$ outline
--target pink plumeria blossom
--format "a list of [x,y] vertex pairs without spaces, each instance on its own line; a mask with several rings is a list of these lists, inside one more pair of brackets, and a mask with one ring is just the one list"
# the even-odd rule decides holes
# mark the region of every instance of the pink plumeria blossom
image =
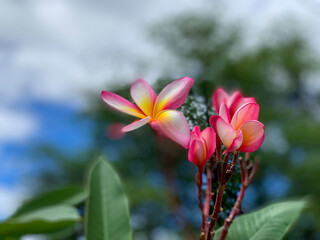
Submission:
[[223,103],[226,104],[227,108],[228,108],[230,117],[232,118],[236,111],[243,105],[250,102],[255,103],[256,103],[255,99],[252,97],[248,97],[244,98],[239,91],[234,92],[231,96],[222,89],[223,88],[218,88],[214,93],[212,97],[212,104],[217,114],[219,114],[221,104]]
[[121,130],[124,132],[132,131],[148,123],[157,131],[171,139],[187,149],[188,147],[190,136],[190,129],[186,119],[182,113],[176,110],[178,108],[184,103],[191,88],[194,82],[193,78],[185,77],[174,81],[165,87],[158,96],[156,94],[149,84],[144,79],[138,79],[132,84],[130,93],[132,98],[136,104],[136,105],[118,95],[111,92],[103,91],[101,93],[102,99],[110,106],[118,110],[133,116],[140,118],[140,119],[125,127]]
[[201,132],[199,126],[195,126],[191,132],[188,156],[189,161],[193,163],[199,168],[199,169],[201,173],[206,162],[213,154],[215,150],[216,146],[216,135],[212,128],[209,127],[205,129]]
[[231,152],[236,150],[242,152],[252,152],[258,150],[263,142],[264,138],[264,126],[261,122],[257,121],[259,113],[259,105],[254,102],[245,103],[236,111],[232,117],[230,116],[230,112],[225,102],[221,103],[219,111],[219,115],[215,115],[210,118],[210,123],[213,128],[221,141],[227,148],[224,153]]

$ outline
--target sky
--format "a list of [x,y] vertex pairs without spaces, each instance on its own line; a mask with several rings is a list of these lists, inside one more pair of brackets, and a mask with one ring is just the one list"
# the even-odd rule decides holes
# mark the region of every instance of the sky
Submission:
[[242,1],[176,0],[150,1],[146,0],[126,1],[122,0],[112,1],[57,0],[53,1],[47,0],[37,1],[1,0],[0,5],[0,165],[0,219],[9,216],[24,198],[28,196],[28,186],[22,183],[24,178],[50,163],[32,164],[30,153],[33,143],[47,143],[67,151],[90,144],[90,122],[82,121],[74,123],[74,117],[87,106],[86,92],[96,92],[99,98],[100,91],[120,83],[130,82],[139,77],[143,77],[152,84],[166,68],[173,77],[184,75],[179,69],[168,68],[163,60],[168,53],[150,39],[149,30],[151,26],[178,14],[189,12],[211,12],[219,10],[224,22],[236,22],[242,26],[249,47],[270,40],[265,34],[270,27],[279,24],[279,31],[289,31],[281,24],[291,18],[293,27],[299,28],[315,50],[320,52],[320,0],[246,0]]

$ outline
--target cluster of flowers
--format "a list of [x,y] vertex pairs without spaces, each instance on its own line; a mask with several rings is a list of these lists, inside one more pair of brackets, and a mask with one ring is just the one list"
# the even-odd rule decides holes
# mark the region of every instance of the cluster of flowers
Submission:
[[141,119],[121,129],[124,132],[132,131],[148,123],[150,124],[152,128],[189,150],[188,159],[199,168],[203,168],[206,162],[214,153],[216,146],[216,134],[226,148],[225,153],[236,151],[245,152],[252,152],[259,149],[264,139],[264,126],[261,122],[257,121],[259,113],[259,107],[254,98],[244,98],[238,90],[231,97],[222,89],[217,89],[212,96],[212,104],[217,114],[212,116],[210,120],[211,127],[205,129],[201,132],[199,126],[195,126],[190,134],[189,125],[184,115],[176,109],[180,107],[185,101],[190,90],[194,82],[192,78],[185,77],[174,81],[165,87],[158,96],[151,87],[145,80],[141,79],[136,80],[131,87],[131,95],[136,105],[118,95],[111,92],[103,91],[101,93],[102,99],[110,106],[118,110]]
[[[196,165],[199,171],[197,178],[199,205],[202,212],[201,239],[213,239],[214,233],[213,229],[221,210],[221,205],[224,188],[232,173],[238,156],[238,152],[244,152],[249,153],[258,150],[263,142],[264,138],[264,125],[258,121],[259,111],[259,107],[254,98],[244,98],[239,91],[234,92],[230,97],[223,89],[219,88],[213,93],[212,100],[212,104],[217,115],[213,115],[210,119],[210,126],[201,131],[199,126],[195,126],[191,132],[189,125],[184,115],[177,110],[185,101],[194,82],[192,78],[185,77],[174,81],[165,87],[158,96],[146,81],[139,79],[135,81],[131,87],[131,95],[135,104],[111,92],[102,91],[101,95],[103,100],[110,106],[118,110],[141,119],[127,126],[121,128],[123,132],[131,131],[149,123],[154,130],[176,142],[188,150],[188,157],[189,161]],[[231,213],[225,222],[222,234],[219,239],[224,239],[234,218],[239,212],[239,206],[243,198],[243,194],[254,175],[257,169],[257,163],[254,168],[248,164],[249,158],[246,156],[247,168],[243,168],[242,158],[239,159],[241,169],[242,181],[242,187],[235,205]],[[209,212],[212,196],[211,189],[211,185],[213,165],[213,156],[216,157],[217,169],[219,184],[213,214],[209,217]],[[207,169],[207,178],[208,182],[207,186],[205,207],[202,203],[202,175],[206,162],[210,159]],[[221,148],[222,142],[225,147],[223,164],[221,158]],[[230,154],[234,152],[231,166],[228,162]]]

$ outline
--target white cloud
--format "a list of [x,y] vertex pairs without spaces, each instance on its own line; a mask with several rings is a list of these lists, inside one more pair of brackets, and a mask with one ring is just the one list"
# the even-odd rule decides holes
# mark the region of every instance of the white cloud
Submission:
[[16,141],[14,142],[22,141],[29,137],[36,131],[37,127],[37,122],[33,116],[29,114],[0,108],[0,143],[5,141],[7,142]]
[[152,52],[153,47],[147,39],[146,34],[146,27],[162,17],[175,14],[182,11],[202,6],[201,1],[196,2],[179,0],[175,3],[181,7],[168,8],[172,3],[168,0],[153,3],[143,0],[133,2],[127,1],[95,1],[88,3],[84,1],[30,1],[18,2],[5,0],[0,2],[0,49],[4,50],[0,59],[1,72],[5,82],[1,82],[0,95],[8,101],[18,101],[25,98],[25,93],[32,97],[76,104],[82,104],[79,94],[86,90],[100,91],[108,79],[113,83],[115,76],[119,79],[133,79],[141,75],[154,77],[155,69],[143,70],[135,70],[137,63],[146,59],[145,62],[159,62],[158,56]]
[[[156,22],[169,18],[174,15],[190,10],[194,12],[200,9],[211,12],[219,8],[223,17],[227,21],[235,21],[242,24],[249,44],[270,39],[265,34],[267,26],[279,19],[285,21],[285,16],[291,15],[302,25],[306,35],[318,46],[320,41],[320,32],[314,30],[320,28],[320,19],[308,9],[310,4],[316,2],[312,0],[304,1],[297,0],[289,1],[267,0],[269,1],[249,0],[238,2],[227,0],[222,3],[206,1],[179,0],[173,1],[166,0],[153,2],[146,0],[128,1],[124,0],[114,1],[102,1],[96,0],[89,2],[79,0],[35,1],[31,0],[23,1],[2,0],[0,4],[0,69],[1,73],[0,99],[11,103],[21,101],[29,97],[64,102],[84,107],[83,91],[90,90],[99,93],[102,87],[138,77],[143,77],[152,82],[158,77],[165,67],[167,56],[156,47],[147,37],[147,27]],[[174,74],[180,75],[178,68]]]
[[[235,3],[234,1],[229,0],[225,2],[226,13],[224,16],[227,20],[239,23],[243,26],[242,30],[245,35],[247,44],[251,44],[254,46],[260,42],[268,43],[274,38],[276,33],[269,32],[276,29],[278,32],[288,34],[297,29],[301,35],[310,41],[314,49],[320,52],[319,44],[320,42],[320,32],[314,30],[320,28],[320,17],[319,19],[320,4],[315,2],[315,0],[294,0],[286,1],[270,0],[266,1],[256,0],[248,0]],[[316,15],[313,11],[317,11]]]

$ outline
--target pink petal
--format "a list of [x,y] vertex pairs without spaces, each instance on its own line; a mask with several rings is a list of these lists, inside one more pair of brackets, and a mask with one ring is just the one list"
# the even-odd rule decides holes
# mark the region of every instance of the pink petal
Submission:
[[226,104],[226,102],[229,97],[229,96],[222,88],[218,88],[214,93],[212,97],[212,104],[217,114],[219,114],[220,107],[223,102],[225,102]]
[[229,110],[225,103],[224,102],[220,105],[219,116],[220,116],[228,123],[230,123],[231,119],[230,118]]
[[193,134],[194,132],[196,136],[199,137],[201,132],[200,129],[200,127],[199,126],[195,126],[192,131]]
[[200,128],[199,126],[195,126],[191,132],[190,136],[189,145],[190,148],[191,144],[194,140],[199,138],[200,134]]
[[236,91],[236,93],[235,91],[231,97],[230,96],[227,102],[227,105],[229,108],[236,104],[243,99],[243,98],[240,92],[238,91]]
[[234,130],[233,127],[219,116],[217,115],[215,115],[210,118],[210,123],[216,133],[222,142],[226,147],[227,148],[229,148],[233,142],[234,138],[235,138],[239,135],[237,135],[237,131]]
[[213,154],[215,150],[216,146],[216,135],[212,128],[208,127],[201,132],[200,137],[203,138],[206,144],[207,152],[207,159],[209,159]]
[[152,116],[153,112],[154,103],[155,103],[157,97],[154,91],[146,81],[142,79],[139,79],[135,81],[131,87],[131,95],[132,97],[135,102],[144,113],[148,116]]
[[193,78],[185,77],[174,81],[165,87],[160,93],[156,100],[154,107],[154,118],[158,114],[163,110],[168,109],[176,109],[180,107],[185,101],[190,90],[194,82]]
[[[247,103],[256,103],[255,99],[253,97],[243,98],[241,94],[237,91],[234,95],[233,99],[230,104],[229,107],[231,119],[233,116],[239,108],[243,105]],[[238,93],[236,96],[235,94],[238,92]]]
[[133,116],[135,116],[139,118],[144,118],[146,117],[140,109],[135,105],[129,101],[116,94],[112,93],[113,92],[102,91],[101,94],[101,96],[104,102],[108,104],[110,106],[118,110]]
[[156,120],[150,122],[150,123],[153,128],[174,141],[180,145],[187,149],[189,145],[190,135],[190,128],[188,123],[186,119],[182,113],[176,110],[165,110],[158,114],[157,119],[154,119]]
[[240,128],[242,132],[243,136],[243,142],[241,146],[238,150],[242,152],[252,152],[258,150],[262,144],[264,140],[264,125],[258,121],[251,120],[253,121],[248,121],[243,124]]
[[259,115],[259,105],[255,103],[248,103],[246,104],[241,106],[234,115],[231,121],[231,124],[235,130],[238,130],[242,124],[249,120],[257,120]]
[[204,141],[199,139],[197,139],[193,141],[191,145],[188,153],[188,157],[189,161],[193,163],[200,168],[203,167],[207,159],[206,149],[206,145]]
[[131,124],[126,126],[127,127],[122,128],[122,132],[128,132],[134,130],[143,126],[149,122],[151,118],[152,117],[147,117],[136,121]]
[[222,153],[224,154],[228,152],[232,152],[238,149],[241,145],[243,141],[243,135],[241,131],[242,130],[238,130],[236,134],[236,136],[233,141],[232,144]]

